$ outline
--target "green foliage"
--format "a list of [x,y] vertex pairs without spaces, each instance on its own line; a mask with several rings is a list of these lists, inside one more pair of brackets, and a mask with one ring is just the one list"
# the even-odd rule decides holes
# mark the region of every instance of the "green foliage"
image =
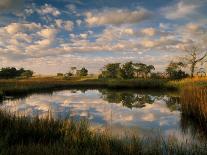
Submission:
[[14,67],[5,67],[7,68],[2,68],[0,71],[0,78],[3,79],[14,78],[22,76],[29,77],[31,77],[33,75],[33,71],[29,70],[25,70],[24,68],[19,69],[19,70]]
[[120,77],[124,79],[130,79],[134,78],[134,73],[135,69],[132,62],[131,61],[129,62],[125,62],[127,63],[123,64],[120,70]]
[[171,79],[180,79],[188,77],[188,74],[181,70],[184,65],[182,62],[176,62],[178,63],[174,62],[170,62],[170,63],[166,69],[167,74],[168,74]]
[[138,77],[142,77],[147,78],[147,76],[153,71],[151,70],[155,70],[155,67],[152,65],[148,65],[141,63],[135,63],[134,65],[137,78]]
[[87,76],[88,74],[88,70],[87,69],[83,67],[84,68],[82,68],[79,70],[77,70],[76,75],[79,76]]
[[120,68],[120,63],[110,63],[112,64],[107,64],[104,68],[100,77],[101,78],[119,78]]
[[152,70],[156,70],[155,69],[153,65],[148,65],[141,63],[134,63],[131,61],[129,62],[124,63],[126,64],[120,65],[120,63],[115,63],[107,64],[102,71],[102,72],[99,77],[99,78],[103,78],[122,79],[132,79],[136,77],[140,77],[145,78],[149,77],[150,73],[151,75]]

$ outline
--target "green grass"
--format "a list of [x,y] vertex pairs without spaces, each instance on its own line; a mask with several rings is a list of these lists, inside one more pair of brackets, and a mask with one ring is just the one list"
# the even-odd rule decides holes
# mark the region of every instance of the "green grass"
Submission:
[[25,117],[17,117],[13,115],[0,111],[0,153],[4,155],[11,154],[38,154],[50,155],[57,154],[61,155],[68,154],[106,154],[104,155],[113,154],[127,154],[131,155],[138,154],[147,154],[145,155],[154,154],[184,154],[188,155],[193,154],[206,154],[207,150],[206,146],[191,144],[187,142],[183,143],[178,142],[175,138],[169,136],[169,139],[165,140],[160,136],[142,138],[133,136],[134,137],[116,137],[112,136],[109,132],[105,131],[100,132],[96,132],[90,128],[90,124],[85,121],[76,122],[72,120],[54,120],[49,117],[45,119],[41,119],[37,118],[32,119]]
[[48,91],[65,89],[70,88],[99,88],[120,89],[151,89],[170,90],[175,90],[176,88],[174,85],[169,83],[168,80],[160,79],[142,79],[122,80],[118,80],[112,79],[106,80],[90,79],[82,80],[84,79],[78,80],[68,80],[53,78],[49,77],[51,78],[39,78],[35,79],[17,80],[0,80],[0,97],[7,96],[13,96],[26,95],[31,93]]

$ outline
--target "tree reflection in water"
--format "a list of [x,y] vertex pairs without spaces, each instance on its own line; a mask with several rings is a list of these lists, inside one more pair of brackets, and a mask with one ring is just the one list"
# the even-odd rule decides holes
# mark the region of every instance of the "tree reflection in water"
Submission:
[[139,93],[130,91],[121,91],[103,90],[99,90],[101,93],[101,98],[106,101],[110,103],[121,103],[122,105],[131,109],[134,108],[141,108],[145,107],[145,104],[152,104],[156,101],[155,100],[160,98],[162,96],[153,96],[149,94],[141,93],[143,92]]
[[206,141],[207,139],[207,122],[203,120],[201,123],[201,121],[197,121],[195,117],[192,117],[184,115],[182,111],[182,105],[181,100],[179,95],[171,95],[155,94],[147,92],[139,92],[127,91],[99,90],[101,93],[101,98],[110,103],[119,103],[126,107],[131,108],[129,109],[136,108],[141,108],[145,107],[146,104],[153,104],[158,100],[163,100],[168,108],[169,108],[171,112],[175,111],[179,111],[181,112],[180,119],[180,126],[183,133],[186,134],[189,132],[191,136],[195,137],[195,136],[202,140]]

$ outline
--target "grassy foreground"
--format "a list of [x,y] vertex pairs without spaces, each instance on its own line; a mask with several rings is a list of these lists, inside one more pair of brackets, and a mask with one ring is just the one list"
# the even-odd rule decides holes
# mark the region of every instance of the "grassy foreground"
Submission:
[[187,142],[183,143],[179,143],[175,138],[171,137],[165,141],[159,135],[154,138],[124,137],[119,137],[119,138],[111,136],[109,132],[103,131],[98,133],[90,129],[90,125],[85,121],[78,122],[65,120],[60,121],[60,120],[46,119],[41,119],[37,118],[31,119],[24,117],[16,117],[8,113],[0,112],[0,152],[2,155],[11,154],[26,154],[31,155],[35,154],[42,155],[42,154],[47,155],[60,154],[58,155],[73,154],[88,154],[92,155],[99,154],[127,154],[131,155],[138,154],[147,154],[145,155],[154,154],[184,154],[188,155],[193,154],[207,154],[207,146],[195,145],[191,144]]

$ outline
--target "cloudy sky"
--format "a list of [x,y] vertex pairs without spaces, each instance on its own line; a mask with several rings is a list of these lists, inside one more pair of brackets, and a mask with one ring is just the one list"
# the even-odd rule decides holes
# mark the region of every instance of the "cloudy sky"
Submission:
[[71,66],[86,67],[93,73],[98,72],[101,67],[110,62],[124,62],[128,61],[141,62],[155,65],[157,71],[162,71],[169,61],[183,54],[183,46],[195,44],[206,45],[207,41],[207,0],[126,0],[40,0],[0,0],[0,67],[10,66],[21,67],[34,70],[37,74],[54,74],[58,72],[65,72],[69,70]]

